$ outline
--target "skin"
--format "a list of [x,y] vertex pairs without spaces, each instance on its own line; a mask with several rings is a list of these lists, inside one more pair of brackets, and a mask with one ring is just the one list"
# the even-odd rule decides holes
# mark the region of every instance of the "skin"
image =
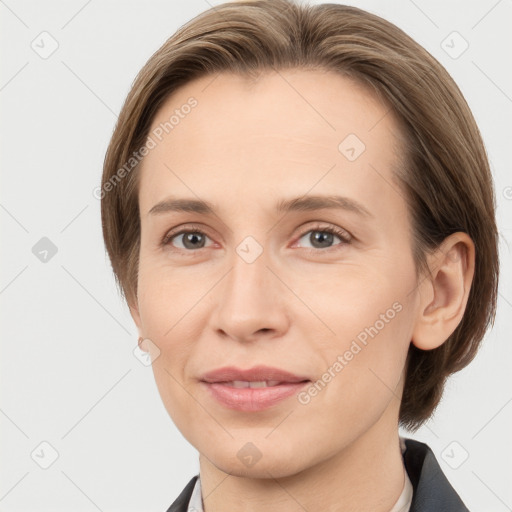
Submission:
[[[398,415],[404,380],[405,360],[410,343],[427,350],[442,345],[462,319],[474,271],[474,245],[466,233],[453,233],[428,260],[433,276],[416,278],[410,233],[410,221],[403,193],[392,177],[399,155],[399,126],[386,107],[361,85],[329,71],[288,70],[262,73],[256,82],[228,73],[195,79],[172,94],[153,120],[151,131],[167,119],[193,95],[199,103],[142,161],[139,192],[141,243],[137,301],[129,307],[147,351],[152,353],[155,380],[168,413],[186,439],[199,451],[203,502],[207,512],[232,510],[255,511],[331,510],[388,512],[401,494],[405,476],[398,435]],[[293,396],[262,412],[233,412],[211,398],[198,380],[204,372],[227,365],[248,368],[262,363],[318,380],[361,333],[396,303],[402,308],[307,405]],[[343,209],[277,213],[274,206],[280,199],[335,193],[355,200],[371,212],[368,218]],[[176,212],[154,215],[148,213],[154,204],[170,197],[201,199],[214,203],[215,214]],[[348,134],[355,134],[367,147],[358,158],[350,162],[337,147]],[[322,246],[314,241],[315,232],[332,225],[348,232],[353,240],[345,244],[337,235]],[[199,229],[207,236],[186,246],[180,234],[164,246],[161,239],[174,228],[189,228],[193,232]],[[264,250],[251,264],[237,254],[237,246],[250,235]],[[251,468],[242,463],[236,453],[250,441],[262,456]]]

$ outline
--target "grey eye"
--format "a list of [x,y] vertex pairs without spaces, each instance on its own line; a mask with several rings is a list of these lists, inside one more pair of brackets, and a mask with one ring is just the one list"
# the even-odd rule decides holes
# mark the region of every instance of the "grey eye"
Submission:
[[300,240],[306,239],[310,243],[311,243],[313,248],[318,249],[327,248],[331,247],[334,241],[334,238],[338,238],[338,240],[342,241],[338,236],[334,234],[324,230],[310,230],[301,237]]
[[194,231],[187,231],[178,234],[172,237],[172,240],[177,240],[182,239],[182,247],[178,246],[179,248],[192,250],[204,248],[205,246],[207,236],[203,233]]

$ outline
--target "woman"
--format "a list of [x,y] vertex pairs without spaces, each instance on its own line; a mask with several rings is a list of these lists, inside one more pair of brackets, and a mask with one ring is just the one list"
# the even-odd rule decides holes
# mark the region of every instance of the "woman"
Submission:
[[102,219],[105,242],[118,283],[138,329],[140,347],[150,355],[157,385],[166,410],[187,440],[199,451],[200,473],[195,475],[168,511],[295,510],[463,511],[467,509],[442,472],[428,445],[398,435],[398,426],[414,431],[431,416],[440,400],[447,377],[470,363],[495,313],[498,275],[497,233],[492,179],[478,127],[456,84],[436,60],[395,25],[357,8],[330,4],[306,7],[286,0],[224,3],[199,15],[175,33],[149,60],[137,77],[123,107],[106,156],[102,184]]

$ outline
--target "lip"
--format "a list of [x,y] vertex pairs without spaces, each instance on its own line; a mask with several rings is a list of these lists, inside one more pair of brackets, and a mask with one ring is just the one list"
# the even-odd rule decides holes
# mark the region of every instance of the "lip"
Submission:
[[232,366],[219,368],[206,373],[199,380],[210,383],[229,382],[237,380],[240,381],[268,381],[273,380],[288,383],[295,383],[310,379],[306,376],[299,376],[278,368],[263,365],[259,365],[248,369],[241,369]]
[[[224,406],[230,409],[248,412],[254,412],[264,410],[295,394],[311,382],[307,377],[295,375],[282,369],[265,366],[258,366],[244,370],[234,367],[224,367],[205,373],[201,379],[201,384],[207,388],[211,396]],[[278,385],[259,388],[236,388],[232,386],[232,381],[272,381],[279,381]]]

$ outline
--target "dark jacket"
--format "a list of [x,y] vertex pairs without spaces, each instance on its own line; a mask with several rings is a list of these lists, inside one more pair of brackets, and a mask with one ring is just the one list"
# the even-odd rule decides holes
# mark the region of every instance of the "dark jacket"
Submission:
[[[414,490],[410,512],[469,512],[457,493],[450,484],[441,469],[431,449],[427,444],[411,439],[405,439],[406,447],[403,457],[406,470]],[[166,512],[187,512],[187,507],[198,476],[196,474],[189,482],[178,497]]]

